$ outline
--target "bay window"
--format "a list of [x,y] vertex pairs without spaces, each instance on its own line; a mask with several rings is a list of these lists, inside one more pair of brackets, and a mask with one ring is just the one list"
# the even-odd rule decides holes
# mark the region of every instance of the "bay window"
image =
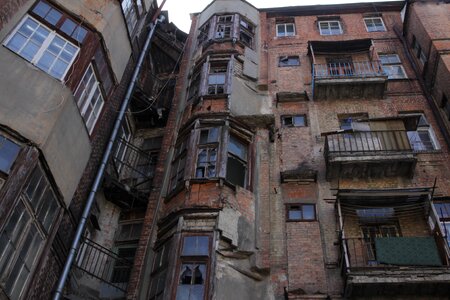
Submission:
[[248,155],[247,152],[247,145],[240,140],[236,137],[230,134],[230,139],[228,144],[228,148],[227,167],[226,179],[233,184],[243,187],[245,187],[246,183],[246,175]]
[[200,139],[198,144],[197,161],[197,165],[195,175],[196,178],[211,178],[217,176],[216,171],[217,156],[219,143],[219,128],[210,128],[208,129],[202,129],[200,132]]

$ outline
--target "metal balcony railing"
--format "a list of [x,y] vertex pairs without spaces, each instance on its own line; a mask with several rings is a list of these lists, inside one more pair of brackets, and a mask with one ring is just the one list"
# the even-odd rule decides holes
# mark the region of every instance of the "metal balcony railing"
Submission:
[[150,190],[156,164],[157,157],[150,152],[146,152],[135,146],[126,140],[119,138],[116,142],[114,154],[111,160],[112,172],[118,181],[125,184],[138,191],[146,193]]
[[410,144],[406,131],[363,131],[359,132],[347,131],[340,132],[326,135],[325,140],[325,155],[344,155],[348,154],[373,155],[386,153],[405,152],[412,152],[413,150]]
[[81,244],[75,263],[75,267],[93,277],[105,283],[122,291],[126,291],[133,263],[126,259],[120,257],[115,253],[87,238]]
[[339,63],[317,64],[313,64],[313,75],[315,79],[351,78],[354,77],[366,77],[387,76],[383,70],[382,65],[380,61],[362,61],[358,62],[343,62]]

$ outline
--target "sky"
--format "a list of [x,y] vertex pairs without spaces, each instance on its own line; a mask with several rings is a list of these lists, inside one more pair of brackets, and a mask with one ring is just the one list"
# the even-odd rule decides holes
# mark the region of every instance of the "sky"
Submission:
[[[213,0],[166,0],[163,10],[169,10],[169,20],[177,25],[177,27],[187,33],[189,32],[190,24],[190,13],[201,12]],[[277,7],[306,5],[325,4],[346,3],[369,2],[382,2],[380,1],[352,0],[276,0],[246,0],[257,8]],[[158,4],[161,4],[162,0],[158,0]]]

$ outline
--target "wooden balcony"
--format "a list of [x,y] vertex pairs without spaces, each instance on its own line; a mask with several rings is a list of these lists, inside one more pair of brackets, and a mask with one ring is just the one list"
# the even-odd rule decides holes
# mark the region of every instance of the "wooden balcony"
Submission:
[[325,139],[324,154],[326,162],[327,172],[327,179],[338,178],[374,178],[399,176],[412,177],[417,160],[409,141],[406,131],[402,130],[392,131],[366,131],[356,132],[349,130],[325,134]]
[[387,76],[383,70],[380,61],[356,61],[354,62],[331,63],[323,64],[313,64],[312,72],[313,82],[313,100],[342,99],[383,99],[387,86]]

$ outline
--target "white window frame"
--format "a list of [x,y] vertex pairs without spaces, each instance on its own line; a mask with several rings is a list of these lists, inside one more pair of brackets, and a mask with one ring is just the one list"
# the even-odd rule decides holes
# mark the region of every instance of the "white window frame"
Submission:
[[[91,69],[92,73],[90,76],[91,80],[92,76],[95,81],[90,88],[89,92],[83,86],[83,91],[79,99],[77,99],[77,105],[85,123],[87,129],[90,135],[95,127],[96,122],[97,122],[102,110],[105,101],[100,87],[100,83],[97,78],[92,63],[91,63],[86,70],[76,90],[75,91],[74,95],[78,94],[80,88],[82,88],[82,84],[89,69]],[[88,126],[90,120],[94,114],[94,119],[91,125],[92,126]],[[97,99],[93,99],[94,97],[96,91],[98,91],[99,95]],[[86,119],[85,117],[89,111],[89,116]],[[84,103],[81,103],[80,99],[84,99]],[[100,100],[101,101],[100,106],[97,106]],[[86,93],[89,94],[85,97]],[[92,108],[90,111],[87,109]],[[93,100],[95,100],[94,104]]]
[[[338,20],[331,20],[329,21],[319,21],[318,24],[320,35],[339,35],[343,34],[342,26],[340,21]],[[337,23],[339,27],[339,33],[336,33],[332,32],[331,27],[331,23]],[[324,32],[322,28],[321,29],[321,24],[326,24],[328,25],[328,29],[326,29],[330,32]]]
[[[391,53],[385,53],[383,54],[378,54],[383,69],[388,76],[388,79],[406,79],[408,78],[404,68],[398,55],[399,54]],[[393,68],[398,68],[402,70],[403,76],[392,75],[391,76],[392,72],[386,72],[386,70],[393,70]],[[385,58],[384,57],[389,61],[387,62],[382,63],[382,58]]]
[[[295,23],[279,23],[277,24],[276,25],[276,36],[279,37],[284,37],[295,36],[296,34],[296,32]],[[284,27],[284,34],[280,33],[279,28],[280,26]],[[292,26],[293,30],[293,32],[288,32],[287,29],[288,26]]]
[[[422,113],[402,113],[401,116],[420,116],[418,127],[415,131],[407,131],[407,135],[411,146],[414,151],[421,152],[425,152],[430,151],[439,150],[440,148],[437,138],[431,125],[427,120],[426,116]],[[427,132],[431,142],[432,149],[427,149],[424,145],[419,136],[419,132]],[[421,121],[425,124],[420,125]],[[417,142],[414,143],[415,139]]]
[[134,0],[122,0],[121,3],[121,8],[124,15],[126,25],[130,35],[132,34],[135,28],[137,23],[138,23],[139,17],[138,9]]
[[[367,32],[384,32],[386,31],[386,27],[382,18],[380,17],[366,17],[368,18],[364,18],[364,22]],[[377,25],[376,27],[373,20],[377,19],[381,21],[382,29],[378,29]],[[370,30],[368,26],[367,21],[371,21],[372,23],[375,27],[375,30]]]
[[[80,50],[79,47],[69,41],[65,38],[36,19],[29,15],[26,15],[18,24],[4,42],[3,45],[32,64],[39,68],[38,63],[54,39],[56,37],[60,38],[75,48],[76,50],[71,59],[68,63],[68,66],[60,78],[56,77],[44,70],[43,71],[54,78],[63,81],[67,73],[71,67],[77,56]],[[30,19],[37,23],[49,32],[48,36],[44,40],[35,54],[31,60],[29,60],[19,53],[9,47],[8,48],[8,44],[17,33],[22,26],[28,19]],[[28,36],[27,41],[30,39]],[[56,57],[59,58],[60,54]]]

